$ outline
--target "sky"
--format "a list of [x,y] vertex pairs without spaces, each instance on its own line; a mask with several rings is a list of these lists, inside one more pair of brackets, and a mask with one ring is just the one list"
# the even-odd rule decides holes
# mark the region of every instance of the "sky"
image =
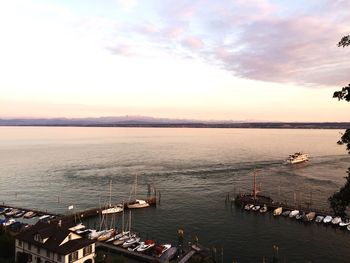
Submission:
[[90,117],[136,115],[170,118],[179,118],[205,120],[280,121],[349,121],[350,104],[332,98],[333,92],[350,83],[350,48],[340,48],[336,46],[342,36],[350,34],[350,1],[332,0],[285,1],[267,0],[107,0],[56,0],[13,0],[0,2],[0,118],[70,117]]

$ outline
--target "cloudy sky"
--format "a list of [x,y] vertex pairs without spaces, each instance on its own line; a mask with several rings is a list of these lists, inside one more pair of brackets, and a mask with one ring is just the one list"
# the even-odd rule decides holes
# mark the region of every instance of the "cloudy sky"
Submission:
[[74,0],[46,1],[42,0],[0,1],[0,117],[85,117],[135,115],[175,118],[232,120],[311,121],[349,121],[350,104],[331,99],[333,91],[350,83],[350,48],[338,48],[337,43],[341,37],[350,33],[350,0],[296,0],[292,1],[260,0],[125,0]]

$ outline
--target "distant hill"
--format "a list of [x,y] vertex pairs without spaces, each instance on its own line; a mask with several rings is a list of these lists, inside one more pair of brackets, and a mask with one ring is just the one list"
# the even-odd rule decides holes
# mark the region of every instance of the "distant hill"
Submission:
[[237,121],[208,121],[184,119],[178,119],[158,118],[143,116],[118,116],[116,117],[82,118],[24,118],[0,119],[0,126],[60,126],[105,127],[183,127],[206,128],[298,128],[321,129],[345,129],[350,127],[350,122],[277,122]]

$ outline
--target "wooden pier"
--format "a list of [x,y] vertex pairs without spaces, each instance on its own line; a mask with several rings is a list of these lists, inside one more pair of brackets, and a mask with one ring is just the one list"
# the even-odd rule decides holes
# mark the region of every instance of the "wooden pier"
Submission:
[[46,210],[47,211],[43,211],[34,209],[25,208],[14,206],[8,204],[4,204],[4,203],[0,205],[0,207],[7,208],[12,208],[17,209],[23,211],[27,211],[25,212],[31,211],[35,212],[38,216],[47,215],[58,217],[62,217],[63,215],[50,212]]
[[128,250],[120,247],[105,243],[101,242],[96,242],[96,247],[100,249],[106,250],[107,252],[111,252],[123,255],[127,257],[132,258],[139,260],[143,262],[149,262],[153,263],[162,262],[159,258],[154,257]]

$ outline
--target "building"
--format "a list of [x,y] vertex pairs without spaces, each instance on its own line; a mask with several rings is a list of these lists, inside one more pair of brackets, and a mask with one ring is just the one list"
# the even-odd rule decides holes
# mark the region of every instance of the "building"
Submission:
[[88,239],[77,234],[70,230],[70,226],[66,224],[64,226],[61,222],[51,223],[38,222],[37,224],[20,233],[16,237],[16,262],[50,263],[94,263],[95,249],[95,241]]

